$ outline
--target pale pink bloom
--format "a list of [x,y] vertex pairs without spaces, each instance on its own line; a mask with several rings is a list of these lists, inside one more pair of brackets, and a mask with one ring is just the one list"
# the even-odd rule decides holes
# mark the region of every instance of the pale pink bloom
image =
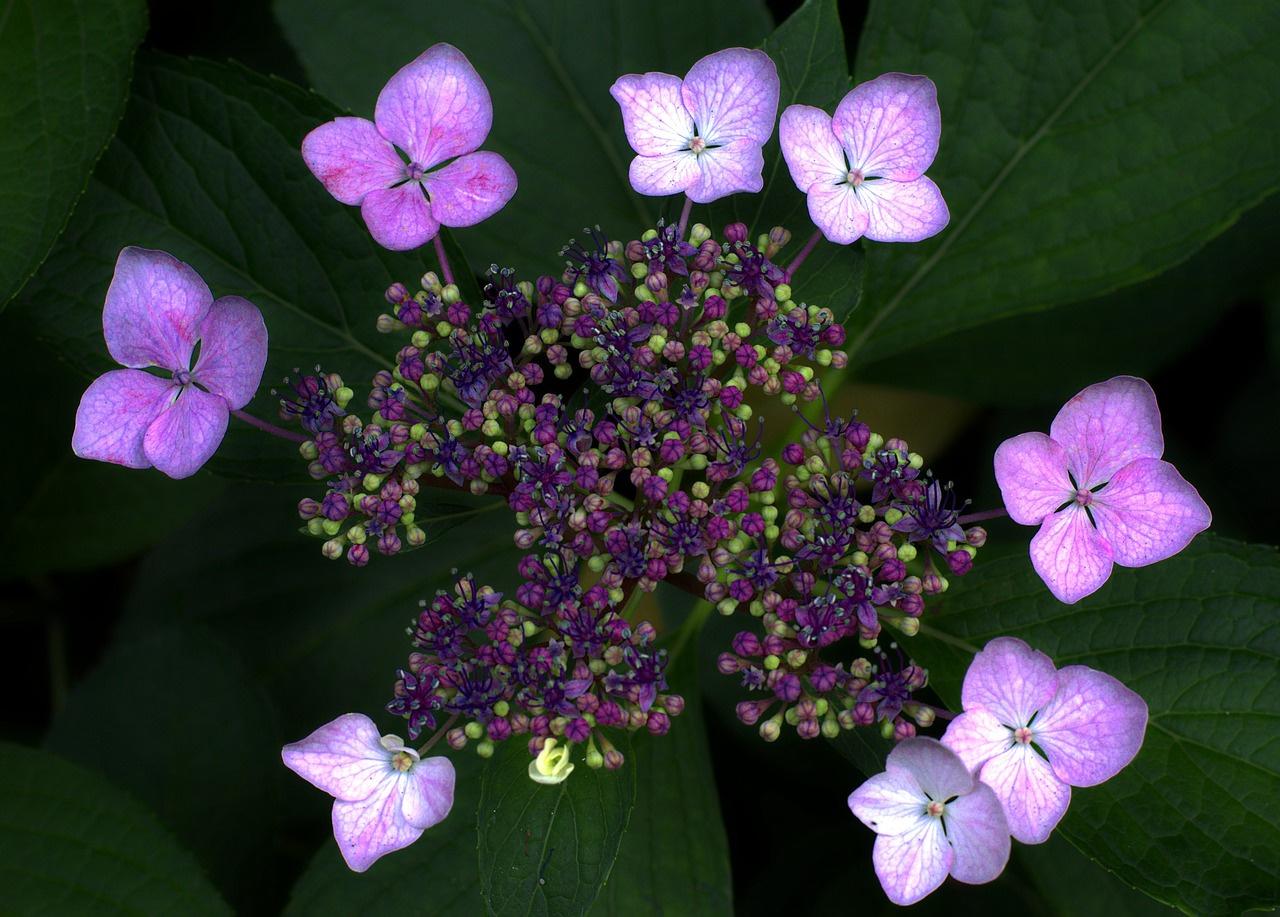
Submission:
[[1211,523],[1211,511],[1192,486],[1168,463],[1160,460],[1164,448],[1156,396],[1147,381],[1131,376],[1118,376],[1082,390],[1057,413],[1049,434],[1025,433],[1001,443],[994,456],[995,473],[1009,516],[1019,523],[1042,526],[1030,543],[1033,567],[1060,601],[1071,604],[1099,589],[1108,578],[1114,562],[1130,568],[1154,563],[1176,554]]
[[1149,711],[1142,698],[1110,675],[1077,664],[1057,671],[1049,657],[1016,638],[1002,637],[991,640],[970,665],[961,688],[964,712],[950,723],[942,740],[983,783],[991,787],[1001,802],[1013,837],[1029,845],[1045,841],[1068,808],[1072,786],[1089,787],[1111,779],[1135,757],[1143,741]]
[[[335,198],[344,204],[358,205],[375,242],[391,250],[412,250],[433,239],[441,227],[469,227],[497,213],[513,196],[517,187],[516,173],[500,154],[477,151],[487,138],[492,122],[492,103],[486,87],[463,53],[443,42],[432,47],[393,76],[378,97],[373,122],[357,117],[340,117],[313,130],[302,142],[302,155],[309,168]],[[435,171],[429,171],[449,159],[451,163]]]
[[[192,476],[213,455],[227,430],[230,410],[238,410],[252,399],[264,371],[267,353],[267,332],[259,309],[241,296],[224,296],[215,301],[207,285],[189,265],[162,251],[130,247],[121,250],[104,305],[103,324],[107,348],[114,360],[129,368],[107,372],[89,385],[78,406],[72,443],[76,456],[138,468],[154,467],[173,478]],[[162,377],[142,370],[154,366],[169,373]],[[191,363],[198,344],[199,359]]]
[[975,780],[958,756],[935,739],[920,737],[900,741],[888,755],[885,772],[870,778],[849,796],[848,803],[852,812],[878,835],[873,848],[873,866],[885,892],[895,904],[906,905],[917,902],[938,887],[948,875],[971,885],[993,881],[1007,864],[1012,843],[1001,806],[990,788]]
[[695,63],[683,80],[670,74],[656,72],[622,75],[609,90],[621,107],[627,139],[637,154],[629,169],[631,184],[642,195],[661,196],[684,192],[693,202],[708,203],[738,191],[759,192],[763,187],[763,158],[761,147],[772,134],[781,87],[774,62],[761,51],[734,47],[708,55]]
[[939,146],[941,117],[935,85],[928,77],[889,72],[850,91],[837,106],[834,117],[819,108],[793,104],[783,112],[779,126],[780,146],[796,186],[807,195],[810,217],[829,241],[847,245],[862,237],[881,242],[917,242],[940,232],[949,223],[949,212],[936,184],[922,174],[932,163]]
[[450,759],[443,757],[422,758],[394,735],[380,736],[373,721],[363,714],[348,713],[323,726],[304,739],[283,747],[284,764],[314,785],[335,797],[332,813],[333,831],[345,861],[352,870],[362,872],[383,855],[407,846],[448,815],[454,801],[455,771]]

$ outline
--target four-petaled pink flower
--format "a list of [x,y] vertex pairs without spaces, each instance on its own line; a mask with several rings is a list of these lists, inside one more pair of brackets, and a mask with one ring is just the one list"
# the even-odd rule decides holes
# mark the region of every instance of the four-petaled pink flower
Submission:
[[734,47],[708,55],[694,64],[683,81],[674,75],[656,72],[622,75],[609,90],[621,107],[627,139],[637,154],[628,170],[633,187],[641,194],[659,196],[685,192],[692,201],[705,204],[739,191],[758,192],[763,188],[763,157],[761,149],[772,133],[781,88],[775,63],[761,51]]
[[1057,413],[1049,434],[1025,433],[1001,443],[994,456],[995,473],[1008,513],[1017,523],[1042,526],[1030,543],[1033,566],[1059,600],[1071,604],[1097,590],[1109,577],[1113,563],[1131,567],[1147,565],[1175,555],[1211,523],[1211,511],[1196,491],[1169,463],[1160,460],[1164,448],[1155,393],[1142,378],[1119,376],[1082,390]]
[[847,245],[862,237],[881,242],[917,242],[940,232],[949,223],[949,212],[936,184],[922,174],[932,163],[938,149],[941,119],[935,84],[928,77],[889,72],[850,91],[838,105],[833,118],[817,107],[793,104],[783,112],[779,126],[780,146],[796,186],[807,194],[810,217],[829,241]]
[[[486,139],[492,124],[492,106],[488,90],[464,54],[443,42],[432,47],[393,76],[377,98],[374,123],[359,117],[340,117],[313,130],[302,142],[302,158],[337,201],[358,206],[375,242],[390,250],[412,250],[433,239],[441,227],[469,227],[497,213],[511,198],[518,187],[515,172],[502,156],[491,152],[475,152]],[[428,171],[453,157],[459,157],[440,170]]]
[[286,765],[314,785],[335,797],[332,813],[333,833],[350,869],[361,873],[383,855],[406,847],[448,815],[454,801],[455,771],[450,759],[443,757],[420,758],[417,752],[405,746],[399,736],[380,736],[373,721],[363,714],[348,713],[323,726],[303,740],[285,746],[281,754]]
[[[104,305],[103,324],[107,349],[116,361],[129,368],[107,372],[89,385],[78,406],[72,443],[76,456],[139,468],[155,467],[175,479],[192,475],[213,455],[227,430],[230,410],[238,410],[252,399],[265,368],[268,335],[258,307],[238,296],[225,296],[215,301],[203,279],[189,266],[165,252],[127,246],[120,253]],[[144,367],[157,367],[171,373],[167,378],[142,371]],[[191,364],[198,343],[199,359]]]
[[935,739],[920,737],[903,740],[888,755],[885,772],[872,777],[851,794],[847,803],[854,814],[878,834],[873,851],[874,869],[888,897],[896,904],[909,905],[925,897],[942,883],[948,874],[969,885],[993,881],[1007,864],[1011,847],[1009,831],[999,802],[991,789],[974,779],[958,756]]
[[1077,664],[1057,671],[1049,657],[1016,638],[1002,637],[990,641],[969,666],[962,687],[963,713],[950,723],[942,740],[983,783],[991,787],[1002,804],[1012,836],[1029,845],[1045,841],[1068,808],[1072,786],[1091,787],[1112,778],[1135,757],[1142,743],[1149,709],[1140,696],[1109,675]]

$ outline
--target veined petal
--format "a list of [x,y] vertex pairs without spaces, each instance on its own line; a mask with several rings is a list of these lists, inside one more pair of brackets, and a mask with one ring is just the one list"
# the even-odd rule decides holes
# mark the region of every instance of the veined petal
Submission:
[[790,105],[782,114],[779,124],[779,140],[784,157],[794,182],[801,191],[808,193],[812,186],[819,183],[834,185],[845,181],[849,169],[844,152],[832,131],[832,119],[827,113],[815,107],[804,105]]
[[[640,156],[660,156],[687,149],[694,134],[694,122],[682,99],[680,79],[670,74],[650,72],[642,75],[630,74],[621,77],[610,87],[610,93],[619,104],[622,112],[628,142]],[[640,193],[673,193],[669,192],[642,192]]]
[[852,186],[846,183],[830,183],[819,181],[807,189],[807,204],[811,219],[829,241],[838,244],[851,244],[866,232],[870,218],[864,202]]
[[977,772],[986,761],[1008,750],[1013,742],[1012,732],[997,715],[984,708],[973,708],[965,711],[949,723],[941,741],[959,757],[970,772]]
[[406,166],[392,145],[378,131],[373,122],[358,117],[340,117],[312,130],[303,140],[301,151],[306,165],[335,199],[346,205],[359,205],[370,191],[391,187],[406,178]]
[[695,161],[698,168],[698,178],[687,190],[688,195],[695,203],[708,203],[737,192],[757,193],[764,187],[762,173],[764,162],[761,147],[752,140],[738,139],[713,149],[709,149],[696,156]]
[[949,223],[949,211],[936,184],[929,178],[922,176],[911,181],[868,180],[857,188],[869,215],[869,222],[865,234],[868,239],[881,242],[917,242],[937,234]]
[[1081,488],[1090,489],[1109,480],[1120,469],[1139,458],[1159,458],[1164,453],[1159,411],[1154,392],[1145,380],[1130,376],[1117,376],[1105,382],[1089,386],[1068,401],[1058,413],[1051,426],[1050,436],[1066,450],[1069,466]]
[[103,316],[104,334],[109,352],[121,365],[137,368],[155,365],[169,370],[189,369],[191,356],[202,324],[213,300],[209,287],[190,266],[167,253],[130,246],[120,252],[112,281],[107,292]]
[[690,151],[682,151],[653,156],[639,155],[633,159],[629,169],[629,178],[634,189],[639,193],[652,196],[662,196],[686,191],[701,179],[701,171],[698,161],[698,156]]
[[1044,433],[1028,432],[1004,441],[997,449],[994,456],[994,472],[1007,512],[1016,523],[1027,525],[1039,524],[1044,518],[1075,497],[1067,471],[1065,449]]
[[1060,780],[1074,786],[1093,786],[1108,780],[1131,762],[1141,747],[1148,718],[1148,707],[1140,696],[1111,676],[1084,666],[1068,666],[1059,671],[1059,692],[1033,725],[1033,739],[1044,751],[1054,772]]
[[1055,596],[1064,603],[1071,604],[1094,592],[1106,582],[1112,569],[1113,557],[1110,545],[1093,526],[1082,508],[1074,504],[1047,518],[1029,545],[1033,567]]
[[369,192],[361,206],[362,216],[375,241],[386,249],[397,251],[405,251],[417,248],[431,240],[439,230],[440,224],[434,215],[421,186],[415,182],[407,182],[397,187]]
[[696,62],[685,77],[681,87],[681,98],[700,134],[708,143],[723,144],[739,139],[750,141],[758,147],[764,144],[772,134],[779,99],[780,85],[776,65],[763,51],[741,48],[730,48],[709,55]]
[[387,776],[366,799],[355,801],[335,800],[332,812],[333,831],[345,861],[353,871],[363,872],[383,855],[410,845],[422,835],[424,829],[411,824],[406,820],[403,810],[405,796],[412,782],[409,774],[389,770]]
[[453,764],[447,757],[437,756],[419,761],[408,771],[402,806],[405,822],[423,831],[441,822],[449,813],[453,804],[456,774]]
[[1022,640],[1011,637],[999,637],[992,640],[977,654],[967,670],[962,686],[962,703],[966,713],[977,708],[984,708],[996,716],[1004,725],[1015,728],[1027,725],[1035,714],[1050,702],[1058,690],[1058,677],[1052,660],[1045,654],[1033,649]]
[[920,176],[933,161],[939,146],[941,121],[935,84],[927,77],[896,73],[887,73],[850,91],[838,105],[833,117],[833,131],[848,154],[851,165],[869,177],[878,177],[900,182],[910,181]]
[[911,831],[925,817],[925,808],[929,801],[913,776],[906,772],[896,771],[877,774],[867,780],[848,797],[848,804],[852,813],[877,834],[896,835]]
[[112,370],[93,381],[82,397],[77,411],[72,441],[73,453],[82,458],[110,462],[132,468],[148,468],[152,465],[143,451],[143,439],[148,427],[173,398],[177,390],[173,382],[136,369]]
[[1017,744],[1007,752],[988,761],[980,770],[980,781],[991,788],[1000,801],[1012,836],[1023,843],[1034,844],[1045,841],[1069,806],[1071,788],[1058,779],[1047,762],[1028,745]]
[[1208,528],[1212,520],[1211,512],[1194,487],[1184,480],[1172,465],[1160,459],[1137,459],[1120,469],[1102,489],[1095,493],[1091,508],[1100,533],[1111,546],[1116,564],[1133,567],[1147,565],[1170,557],[1184,549],[1198,533]]
[[887,772],[903,771],[913,776],[928,799],[939,801],[971,791],[974,781],[972,775],[958,756],[938,740],[928,737],[918,737],[898,742],[886,758]]
[[380,93],[375,110],[375,122],[382,135],[408,153],[412,161],[426,170],[453,157],[477,150],[486,139],[492,124],[492,103],[487,87],[462,52],[445,42],[430,48],[395,74]]
[[942,884],[951,869],[955,854],[943,831],[939,818],[923,816],[912,830],[898,835],[882,835],[877,837],[873,849],[873,862],[878,879],[890,900],[899,905],[910,905],[922,899]]
[[387,775],[396,773],[373,720],[364,714],[348,713],[320,727],[304,739],[284,746],[281,755],[286,766],[320,789],[341,800],[356,801],[367,798],[380,786]]
[[451,227],[462,227],[474,225],[498,212],[513,196],[517,188],[516,173],[503,157],[494,152],[476,152],[459,158],[443,168],[423,176],[422,183],[430,197],[430,214],[440,224]]
[[251,400],[259,385],[266,364],[268,339],[267,332],[261,313],[254,304],[239,296],[224,296],[214,302],[202,326],[200,356],[192,373],[193,378],[210,391],[223,397],[232,410],[241,408]]
[[954,858],[949,872],[956,880],[970,884],[980,884],[992,881],[1001,874],[1008,861],[1012,849],[1009,827],[1000,802],[992,789],[979,782],[971,793],[958,797],[948,804],[944,814],[947,836],[954,851]]
[[158,415],[146,430],[143,439],[143,450],[147,460],[159,470],[174,479],[185,478],[195,473],[212,457],[225,434],[230,419],[226,400],[221,396],[202,391],[194,386],[188,385],[182,389],[176,400]]

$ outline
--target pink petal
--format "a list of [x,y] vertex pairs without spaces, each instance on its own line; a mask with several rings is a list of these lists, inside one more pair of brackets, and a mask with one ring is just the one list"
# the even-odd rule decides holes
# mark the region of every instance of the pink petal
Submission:
[[454,157],[477,150],[486,139],[492,124],[492,104],[486,85],[461,51],[442,42],[432,47],[394,75],[379,95],[375,111],[375,122],[382,135],[405,151],[411,159],[425,170]]
[[886,765],[888,772],[902,771],[912,775],[928,798],[934,800],[944,800],[956,795],[970,792],[974,783],[972,776],[958,756],[936,739],[925,737],[918,737],[899,742],[887,756]]
[[517,174],[501,155],[490,152],[477,152],[459,158],[445,167],[423,176],[422,183],[430,197],[430,214],[440,224],[451,227],[462,227],[474,225],[498,212],[513,196],[517,189]]
[[159,470],[174,479],[185,478],[195,473],[212,457],[225,434],[229,419],[227,403],[220,395],[210,394],[190,385],[183,388],[175,401],[159,414],[144,434],[143,449],[148,461]]
[[363,118],[340,117],[314,129],[303,140],[301,151],[306,165],[336,200],[348,205],[359,205],[370,191],[393,186],[407,177],[406,165],[389,142],[382,137],[373,123]]
[[857,189],[869,214],[869,222],[865,234],[868,239],[881,242],[917,242],[937,234],[949,223],[949,211],[938,188],[930,178],[922,177],[906,182],[867,180]]
[[877,834],[896,835],[911,831],[921,819],[928,800],[913,775],[903,771],[882,772],[868,779],[848,797],[848,805],[853,814]]
[[683,192],[701,180],[701,171],[696,154],[686,151],[651,156],[641,155],[634,158],[629,169],[629,179],[634,189],[639,193],[652,196],[660,196]]
[[976,772],[988,760],[1008,750],[1013,742],[1013,733],[995,714],[984,708],[972,708],[957,716],[947,727],[941,741],[959,757],[970,772]]
[[971,793],[957,797],[947,805],[943,816],[949,841],[954,850],[954,859],[949,873],[959,881],[971,884],[980,884],[992,881],[1001,874],[1008,861],[1011,850],[1010,830],[1001,805],[993,790],[980,782]]
[[[642,75],[630,74],[621,77],[610,87],[610,93],[621,107],[627,139],[632,148],[642,156],[659,156],[687,149],[694,134],[694,121],[684,104],[681,92],[682,80],[666,73],[650,72]],[[638,189],[643,193],[653,193]]]
[[1067,809],[1072,789],[1056,777],[1050,765],[1028,745],[1016,744],[1009,751],[988,761],[981,769],[980,780],[994,791],[1002,806],[1012,837],[1024,843],[1033,844],[1045,841]]
[[1093,786],[1112,778],[1135,757],[1142,743],[1148,718],[1148,707],[1140,696],[1111,676],[1084,666],[1068,666],[1059,671],[1060,686],[1058,693],[1037,719],[1033,729],[1033,740],[1045,751],[1054,772],[1060,780],[1074,786]]
[[200,356],[192,373],[193,378],[209,391],[222,396],[233,410],[241,408],[251,400],[259,385],[266,364],[268,337],[261,313],[254,304],[238,296],[224,296],[214,302],[201,329]]
[[390,754],[381,744],[381,737],[372,720],[363,714],[348,713],[320,727],[304,739],[284,746],[281,757],[286,765],[315,786],[341,800],[356,801],[368,798],[381,784],[388,773],[395,773],[390,762]]
[[1047,518],[1031,541],[1030,550],[1033,567],[1055,597],[1068,605],[1098,590],[1109,577],[1113,563],[1111,546],[1092,525],[1081,506],[1074,504]]
[[424,829],[411,824],[406,820],[403,810],[405,796],[412,784],[411,775],[394,771],[388,764],[388,774],[365,799],[354,801],[335,800],[332,812],[332,823],[334,834],[345,861],[353,871],[363,872],[383,855],[410,845],[422,835]]
[[1170,557],[1184,549],[1198,533],[1208,528],[1212,520],[1210,510],[1193,486],[1184,480],[1172,465],[1161,460],[1147,458],[1135,460],[1118,471],[1106,486],[1097,492],[1090,507],[1100,533],[1111,546],[1116,563],[1129,567],[1144,566]]
[[143,439],[148,427],[178,392],[173,380],[163,379],[137,369],[112,370],[93,381],[82,397],[77,411],[72,441],[73,453],[82,458],[110,462],[132,468],[150,468],[151,464],[143,450]]
[[852,166],[867,175],[905,183],[919,177],[933,161],[938,149],[941,128],[936,86],[928,77],[894,73],[887,73],[850,91],[838,105],[833,117],[833,131],[848,154]]
[[402,809],[406,823],[420,829],[427,829],[443,821],[452,808],[455,788],[455,771],[452,762],[447,757],[439,756],[424,759],[416,763],[408,773],[407,786],[404,795]]
[[850,244],[865,234],[870,218],[865,202],[848,183],[827,183],[819,181],[808,189],[807,205],[811,219],[829,241],[838,244]]
[[951,869],[955,854],[944,833],[939,818],[924,817],[912,831],[895,836],[883,835],[877,837],[873,849],[873,862],[877,876],[888,898],[898,905],[909,905],[921,900],[942,884]]
[[779,98],[780,84],[776,66],[764,51],[732,48],[708,55],[694,64],[683,81],[681,92],[684,108],[690,113],[699,133],[708,143],[722,145],[737,139],[750,141],[757,147],[763,145],[772,134]]
[[408,182],[395,188],[371,191],[365,198],[361,206],[362,216],[375,241],[385,248],[395,251],[408,251],[422,246],[436,235],[440,226],[424,194],[422,186],[416,182]]
[[994,471],[1006,509],[1015,522],[1026,525],[1039,524],[1044,518],[1075,497],[1066,469],[1066,453],[1062,446],[1043,433],[1030,432],[1003,441],[994,454]]
[[1069,466],[1080,488],[1090,489],[1109,480],[1116,472],[1138,458],[1160,458],[1163,452],[1163,440],[1160,427],[1160,415],[1153,390],[1145,380],[1130,376],[1117,376],[1105,382],[1089,386],[1068,401],[1056,416],[1051,426],[1050,436],[1066,450]]
[[763,187],[762,173],[764,162],[761,147],[752,140],[738,139],[713,149],[709,149],[697,156],[695,161],[699,171],[697,180],[687,190],[688,195],[695,203],[708,203],[737,192],[758,193]]
[[1006,726],[1015,728],[1027,725],[1035,714],[1051,701],[1058,689],[1058,679],[1053,662],[1047,655],[1032,648],[1022,640],[1011,637],[999,637],[990,641],[975,657],[966,673],[962,687],[962,703],[966,713],[982,707],[994,714]]
[[138,368],[155,365],[169,370],[189,369],[191,356],[203,321],[213,301],[209,288],[192,268],[166,252],[131,247],[121,250],[106,298],[103,317],[104,334],[109,352],[121,365]]
[[816,183],[836,184],[845,181],[849,170],[845,155],[831,128],[831,117],[820,109],[804,105],[790,105],[782,114],[779,125],[779,141],[792,178],[799,189],[806,193]]

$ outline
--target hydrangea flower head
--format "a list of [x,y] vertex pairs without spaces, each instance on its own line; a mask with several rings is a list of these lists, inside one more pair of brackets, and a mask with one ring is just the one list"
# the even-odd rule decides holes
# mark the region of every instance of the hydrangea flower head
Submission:
[[1170,464],[1161,460],[1163,441],[1155,395],[1148,382],[1132,376],[1121,376],[1087,387],[1068,402],[1055,417],[1049,434],[1025,433],[1003,442],[994,456],[995,475],[1008,513],[1017,523],[1042,526],[1030,543],[1033,566],[1057,598],[1069,605],[1099,589],[1109,577],[1113,563],[1133,567],[1154,563],[1176,554],[1211,523],[1211,511],[1196,491]]
[[1049,657],[1016,638],[1000,636],[978,653],[966,674],[962,688],[963,713],[950,723],[942,741],[1000,798],[1012,836],[1025,843],[1040,843],[1046,840],[1069,806],[1072,786],[1093,786],[1112,778],[1135,757],[1143,741],[1149,711],[1142,698],[1110,675],[1079,665],[1056,669]]
[[454,801],[455,772],[452,762],[443,756],[422,759],[397,736],[380,736],[373,721],[363,714],[348,713],[323,726],[304,739],[285,746],[281,753],[285,764],[309,782],[335,797],[332,813],[333,830],[343,856],[351,870],[362,872],[383,855],[406,847],[447,816]]
[[[337,201],[358,207],[376,242],[391,250],[412,250],[435,238],[441,226],[469,227],[495,214],[512,198],[518,185],[515,172],[502,156],[491,152],[476,152],[486,139],[492,124],[492,103],[486,87],[463,53],[443,42],[432,47],[393,76],[379,95],[373,122],[357,117],[340,117],[313,130],[302,142],[302,158]],[[430,171],[451,158],[447,167]]]
[[659,196],[685,192],[693,202],[708,203],[738,191],[759,192],[763,187],[763,145],[772,134],[781,86],[774,62],[762,51],[734,47],[708,55],[694,64],[684,79],[658,72],[622,75],[609,90],[621,107],[627,139],[637,154],[629,169],[631,184],[641,194]]
[[980,884],[996,879],[1007,863],[1011,847],[1009,831],[999,802],[989,787],[975,780],[958,756],[934,738],[916,737],[900,741],[888,755],[885,772],[871,777],[848,797],[851,812],[878,834],[873,850],[874,869],[889,899],[900,906],[916,903],[940,886],[948,875],[968,884]]
[[[258,307],[238,296],[224,296],[215,301],[207,285],[190,266],[163,252],[128,246],[120,253],[104,306],[103,327],[109,353],[127,369],[109,371],[90,384],[78,407],[72,444],[76,456],[139,468],[155,467],[174,479],[193,475],[213,455],[225,434],[231,410],[239,410],[253,398],[265,368],[268,335]],[[171,374],[166,378],[143,370],[154,366]],[[191,361],[199,344],[199,359]]]
[[834,116],[812,106],[792,105],[783,112],[778,129],[783,154],[797,187],[807,194],[810,217],[829,241],[847,245],[862,237],[881,242],[917,242],[940,232],[949,223],[949,212],[937,186],[922,173],[932,164],[939,145],[941,119],[935,84],[928,77],[889,72],[850,91],[837,106]]

